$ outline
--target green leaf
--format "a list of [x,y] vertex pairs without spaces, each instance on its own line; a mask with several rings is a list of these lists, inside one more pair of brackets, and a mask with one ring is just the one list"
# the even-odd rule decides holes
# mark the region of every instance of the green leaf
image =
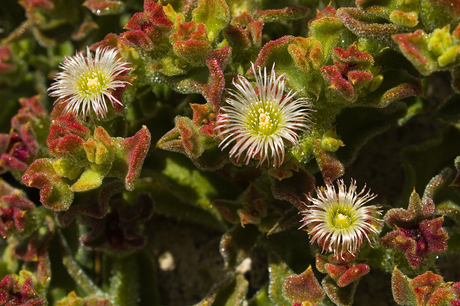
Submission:
[[275,305],[292,305],[295,301],[288,298],[285,294],[285,282],[288,277],[295,274],[278,256],[271,253],[269,256],[269,269],[270,277],[269,292],[269,296]]
[[230,20],[230,14],[228,6],[224,0],[198,0],[198,4],[196,8],[192,11],[192,19],[198,23],[204,23],[208,31],[208,38],[211,42],[215,42],[217,37],[221,30],[229,24]]

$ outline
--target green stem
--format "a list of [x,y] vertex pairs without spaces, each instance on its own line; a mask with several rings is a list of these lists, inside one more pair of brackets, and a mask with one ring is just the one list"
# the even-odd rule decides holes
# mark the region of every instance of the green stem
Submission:
[[61,244],[62,248],[62,254],[63,258],[62,261],[64,266],[66,267],[69,274],[80,287],[84,290],[87,295],[97,296],[101,296],[105,297],[107,296],[90,278],[84,271],[71,255],[71,252],[66,239],[65,238],[60,229],[58,229],[59,240]]
[[136,256],[132,255],[124,258],[114,258],[112,270],[112,275],[110,285],[110,292],[114,299],[114,304],[121,306],[135,306],[139,304],[138,300],[140,297],[139,292],[140,288],[139,283],[139,270],[136,261]]

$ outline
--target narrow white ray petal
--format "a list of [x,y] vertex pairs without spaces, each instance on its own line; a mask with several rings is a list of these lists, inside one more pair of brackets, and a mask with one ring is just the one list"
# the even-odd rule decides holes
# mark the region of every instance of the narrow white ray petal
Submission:
[[81,52],[72,57],[66,57],[63,63],[59,66],[63,71],[56,74],[55,81],[48,90],[51,97],[57,97],[55,103],[66,103],[64,111],[69,112],[85,117],[90,115],[92,110],[99,117],[104,118],[108,110],[107,105],[109,101],[113,107],[115,104],[124,105],[113,94],[113,90],[130,85],[130,83],[119,79],[120,74],[130,70],[126,63],[117,58],[118,53],[115,49],[103,48],[105,49],[97,48],[94,56],[87,47],[86,59]]
[[221,112],[217,118],[216,129],[223,139],[219,146],[222,150],[231,144],[230,156],[235,157],[238,162],[244,155],[243,162],[247,164],[253,159],[259,159],[258,166],[267,161],[269,166],[278,167],[282,164],[285,158],[285,145],[297,145],[299,140],[298,131],[306,132],[310,131],[313,119],[311,106],[306,98],[295,98],[296,93],[291,91],[285,95],[285,74],[276,75],[274,63],[270,73],[266,68],[256,67],[252,63],[251,70],[255,80],[255,86],[241,75],[233,80],[234,89],[228,89],[227,105],[221,108]]
[[342,180],[337,180],[337,190],[333,184],[327,184],[325,188],[316,188],[317,197],[314,198],[307,194],[307,199],[312,203],[307,209],[301,212],[303,216],[301,228],[308,227],[310,235],[311,243],[317,242],[321,247],[323,252],[332,252],[336,256],[342,258],[345,253],[356,255],[365,240],[372,246],[372,242],[375,241],[375,236],[379,234],[382,224],[382,220],[377,217],[381,212],[378,207],[373,205],[367,206],[362,206],[377,196],[365,191],[365,186],[358,194],[356,183],[353,179],[348,189]]

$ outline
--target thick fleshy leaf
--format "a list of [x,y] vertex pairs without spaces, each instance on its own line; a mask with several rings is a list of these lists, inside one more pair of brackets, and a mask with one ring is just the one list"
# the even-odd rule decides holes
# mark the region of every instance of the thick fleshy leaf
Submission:
[[310,9],[306,7],[286,7],[282,9],[273,9],[265,10],[257,9],[253,11],[254,16],[262,18],[265,23],[285,21],[296,20],[308,17],[310,13]]
[[322,60],[322,48],[318,41],[312,39],[296,38],[292,36],[285,36],[278,39],[266,43],[260,52],[254,66],[266,67],[270,68],[274,66],[277,74],[284,73],[287,86],[298,92],[299,94],[306,95],[304,88],[310,91],[315,95],[319,95],[320,89],[322,85],[321,77],[319,70]]
[[400,305],[425,305],[429,306],[444,305],[457,305],[453,298],[455,294],[455,284],[449,283],[444,283],[442,276],[432,273],[434,272],[429,271],[417,276],[412,280],[399,271],[400,270],[395,266],[392,277],[392,290],[395,301]]
[[243,12],[242,14],[232,19],[231,24],[228,25],[223,32],[223,36],[227,39],[232,49],[233,57],[233,62],[239,62],[244,63],[249,58],[254,58],[259,52],[262,45],[262,36],[263,20],[260,18],[253,18],[248,12]]
[[44,306],[46,303],[45,299],[39,296],[35,287],[35,282],[31,276],[29,272],[23,270],[19,275],[6,275],[0,282],[0,302],[5,305],[21,305],[40,306]]
[[347,8],[343,7],[337,10],[337,16],[350,31],[357,36],[376,41],[392,48],[396,50],[397,46],[392,39],[393,35],[405,32],[405,28],[401,26],[389,23],[385,23],[369,22],[369,17],[378,18],[378,15],[370,13],[368,14],[357,8]]
[[43,150],[39,142],[44,140],[44,133],[49,126],[48,115],[40,101],[39,95],[27,99],[23,98],[19,99],[21,107],[16,115],[11,120],[11,129],[9,134],[0,134],[0,174],[10,170],[13,175],[19,179],[30,164],[35,158],[44,156],[46,149]]
[[155,62],[158,58],[162,58],[170,51],[169,40],[169,35],[174,31],[174,23],[168,19],[164,11],[162,4],[148,1],[144,1],[144,12],[135,14],[124,27],[130,31],[122,33],[119,38],[121,43],[136,49],[143,54],[146,51],[148,51],[148,57]]
[[25,197],[23,193],[19,190],[14,188],[4,181],[0,179],[0,233],[4,238],[13,235],[11,234],[29,235],[31,230],[34,230],[36,226],[36,217],[32,211],[35,209],[35,205]]
[[197,7],[193,10],[192,15],[192,20],[196,21],[197,23],[201,23],[205,24],[208,31],[208,37],[210,42],[214,43],[221,31],[229,24],[230,20],[230,15],[229,8],[227,4],[224,0],[198,0]]
[[449,238],[447,231],[441,228],[444,221],[444,217],[440,217],[435,219],[430,219],[434,216],[435,208],[432,198],[425,198],[421,200],[417,193],[414,191],[411,196],[408,209],[390,209],[387,213],[384,218],[387,224],[397,229],[388,233],[380,239],[380,244],[386,248],[394,248],[405,255],[410,265],[413,269],[417,269],[423,262],[426,262],[433,258],[435,254],[440,253],[447,250],[447,241]]
[[406,305],[411,302],[413,303],[415,300],[415,294],[411,288],[410,279],[406,276],[395,266],[392,276],[392,289],[393,297],[396,303],[400,305]]
[[[316,17],[309,21],[309,36],[314,38],[321,42],[323,48],[323,52],[324,60],[329,57],[333,48],[337,46],[337,40],[348,40],[351,38],[348,31],[342,22],[339,18],[335,9],[329,4],[326,8],[318,12]],[[353,43],[350,39],[349,44]]]
[[319,143],[319,140],[316,140],[314,148],[314,153],[318,164],[321,170],[323,177],[326,182],[332,182],[343,175],[345,171],[344,167],[340,161],[336,157],[334,153],[327,152],[322,149]]
[[151,139],[151,134],[145,125],[134,136],[127,138],[115,138],[117,150],[113,164],[108,176],[113,177],[117,177],[123,181],[127,190],[133,190],[136,182],[140,175],[145,157],[147,156],[150,147]]
[[285,285],[286,295],[290,297],[290,299],[303,302],[306,301],[314,305],[319,303],[325,298],[325,294],[322,289],[313,272],[310,265],[302,274],[298,275],[293,275],[286,278]]
[[40,189],[40,201],[43,205],[45,207],[54,211],[63,211],[69,208],[74,198],[74,193],[69,187],[67,180],[57,175],[54,169],[52,160],[48,159],[38,159],[32,163],[23,175],[22,180],[25,185],[31,187],[35,187]]
[[353,305],[354,297],[355,292],[359,282],[358,281],[354,282],[349,286],[343,287],[339,287],[331,277],[327,276],[322,280],[322,285],[324,290],[333,303],[339,306],[349,306]]
[[269,254],[269,273],[270,278],[269,285],[269,296],[271,301],[276,305],[290,305],[297,301],[291,300],[290,296],[286,296],[286,291],[285,282],[289,276],[295,275],[295,273],[288,267],[286,263],[281,260],[278,256],[274,254]]

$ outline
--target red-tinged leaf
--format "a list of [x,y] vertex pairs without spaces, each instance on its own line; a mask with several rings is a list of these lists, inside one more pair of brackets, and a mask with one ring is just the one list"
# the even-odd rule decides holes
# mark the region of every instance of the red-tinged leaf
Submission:
[[315,18],[309,21],[309,26],[312,23],[321,19],[328,18],[335,18],[337,13],[334,7],[330,4],[326,7],[326,8],[320,11],[317,11],[317,14]]
[[286,7],[282,9],[272,9],[266,10],[256,9],[252,12],[255,17],[262,18],[264,22],[268,23],[271,22],[275,22],[288,21],[302,19],[308,17],[310,13],[310,9],[307,7]]
[[140,30],[133,30],[120,34],[120,39],[119,37],[120,42],[130,47],[144,50],[148,51],[153,49],[154,48],[153,43],[147,35],[146,33]]
[[150,147],[151,139],[151,135],[147,127],[143,126],[134,136],[118,141],[119,151],[112,167],[111,173],[109,174],[120,178],[124,181],[126,189],[130,191],[134,189],[136,182],[140,175],[145,157],[146,157]]
[[27,272],[16,278],[12,275],[6,275],[0,282],[0,302],[5,305],[16,305],[39,306],[44,306],[46,303],[44,299],[41,299],[36,289],[35,288],[33,279],[31,277],[27,277],[24,275],[32,274]]
[[400,305],[404,305],[415,302],[415,294],[410,283],[410,279],[406,276],[395,266],[392,276],[392,280],[391,282],[393,297],[396,302]]
[[306,301],[314,305],[318,304],[325,298],[325,294],[319,283],[313,273],[311,266],[309,266],[302,274],[298,275],[293,275],[286,278],[285,285],[286,294],[290,299],[303,302]]
[[336,284],[334,280],[327,275],[322,281],[322,286],[327,295],[332,301],[335,305],[348,306],[353,305],[354,297],[355,292],[359,282],[354,282],[349,286],[344,287],[340,287]]
[[185,93],[201,93],[211,106],[216,113],[220,107],[223,92],[225,85],[225,80],[223,71],[226,67],[231,57],[231,48],[227,45],[219,49],[212,51],[208,56],[206,60],[207,69],[199,68],[192,70],[187,76],[164,77],[165,82],[169,83],[174,88],[180,92]]
[[192,12],[192,19],[198,23],[203,23],[206,27],[210,35],[209,38],[210,42],[214,42],[217,38],[220,32],[229,24],[230,20],[230,13],[229,8],[227,4],[224,0],[197,0],[197,6]]
[[414,190],[411,195],[409,200],[408,209],[398,208],[389,210],[386,214],[384,218],[388,225],[393,226],[400,228],[408,228],[416,226],[420,222],[425,219],[432,217],[435,211],[435,205],[433,201],[429,198],[420,199],[419,195]]
[[295,42],[295,38],[292,36],[284,36],[280,38],[266,43],[260,52],[256,61],[254,65],[261,67],[271,67],[272,63],[281,62],[284,60],[282,51],[286,50],[288,45]]
[[437,288],[431,295],[426,305],[429,306],[434,306],[441,305],[445,304],[451,300],[452,291],[449,287],[451,286],[448,284],[444,284],[444,285]]
[[395,49],[398,47],[392,39],[393,35],[405,32],[405,28],[400,26],[389,23],[386,24],[369,22],[369,16],[360,9],[348,7],[349,8],[342,7],[337,10],[337,16],[350,31],[357,36],[376,41],[382,43]]
[[[157,142],[156,147],[161,149],[179,153],[186,154],[186,151],[184,147],[182,142],[181,131],[178,127],[177,125],[175,127],[162,136],[160,140]],[[177,120],[176,123],[177,124]]]
[[343,287],[347,286],[352,283],[357,281],[363,276],[369,273],[370,269],[369,265],[363,264],[359,264],[357,265],[353,265],[345,271],[345,272],[337,281],[337,285],[341,287]]
[[45,207],[54,211],[63,211],[68,209],[72,203],[74,198],[74,194],[70,189],[65,179],[58,176],[53,167],[53,161],[48,159],[38,159],[31,164],[22,177],[23,182],[26,186],[40,188],[40,201],[43,205]]
[[372,56],[365,52],[359,51],[356,44],[351,44],[346,51],[338,46],[333,49],[332,58],[345,64],[354,64],[353,69],[358,70],[363,70],[371,68],[374,64],[374,60]]
[[404,55],[418,70],[422,75],[428,75],[435,71],[437,67],[436,59],[426,48],[427,44],[427,40],[426,35],[422,30],[418,30],[413,33],[406,33],[394,35],[393,39],[397,44],[400,50]]
[[179,24],[177,28],[176,32],[171,35],[170,38],[171,43],[175,43],[176,41],[185,40],[195,40],[206,41],[208,40],[206,27],[203,23],[197,24],[194,20],[184,23]]
[[204,64],[208,55],[212,52],[213,48],[211,44],[207,41],[191,40],[184,41],[180,40],[174,43],[173,48],[173,52],[178,56],[186,61],[194,67],[200,66]]
[[82,124],[76,116],[76,115],[72,114],[68,114],[66,115],[61,116],[54,120],[54,124],[55,124],[64,128],[68,130],[70,133],[75,134],[83,138],[87,138],[90,134],[90,130]]
[[[38,95],[30,98],[20,98],[19,101],[21,108],[18,112],[18,113],[19,114],[14,117],[21,117],[30,116],[43,118],[48,116],[48,113],[40,101],[40,97]],[[12,126],[17,127],[13,124],[13,120],[12,122]],[[25,122],[19,121],[22,123],[27,123]]]
[[416,301],[417,305],[426,305],[426,304],[430,298],[434,291],[434,289],[443,284],[443,280],[442,276],[433,273],[433,272],[429,271],[425,273],[414,278],[410,283],[410,284],[414,291],[416,297]]
[[329,276],[334,280],[336,281],[348,270],[348,266],[344,265],[335,265],[330,263],[326,263],[324,266],[324,268]]
[[27,164],[12,156],[8,154],[3,153],[0,157],[0,172],[3,173],[10,170],[23,171],[27,168]]
[[460,299],[460,282],[457,282],[452,285],[452,291],[456,299]]
[[330,89],[339,93],[345,100],[350,101],[354,100],[355,94],[354,89],[352,84],[348,80],[344,78],[339,70],[336,66],[323,66],[321,69],[321,73],[323,77],[328,83]]
[[360,86],[366,85],[370,83],[374,77],[372,73],[368,72],[360,71],[350,71],[347,76],[349,81],[352,85],[357,87]]
[[[23,233],[28,223],[34,223],[30,220],[35,220],[35,216],[31,213],[35,209],[35,205],[24,197],[20,190],[14,188],[2,180],[0,182],[0,234],[4,237],[8,237],[15,233]],[[31,224],[32,227],[35,226]]]
[[238,208],[240,207],[239,203],[235,201],[223,200],[214,200],[213,204],[220,212],[227,221],[233,224],[237,224],[240,220],[240,216],[237,213]]
[[416,269],[424,260],[428,259],[431,254],[443,252],[447,249],[447,240],[449,237],[446,231],[441,228],[444,218],[440,217],[436,219],[426,219],[432,217],[436,208],[431,198],[425,198],[421,200],[417,193],[414,191],[411,196],[408,209],[392,209],[388,211],[384,218],[388,225],[397,228],[380,239],[380,244],[386,248],[393,248],[404,254],[412,267]]
[[444,217],[442,216],[432,220],[425,220],[420,223],[420,231],[423,236],[427,242],[429,251],[432,252],[439,253],[443,252],[447,250],[447,240],[450,238],[446,230],[442,229],[442,226],[444,221]]
[[319,141],[321,140],[316,140],[314,148],[314,152],[316,160],[320,168],[325,182],[332,182],[343,175],[345,171],[344,167],[341,163],[335,156],[334,154],[329,152],[325,152],[321,147]]
[[399,101],[400,100],[408,97],[419,96],[423,96],[423,91],[421,83],[419,81],[415,84],[407,83],[403,83],[396,86],[388,90],[382,95],[381,100],[382,105],[387,105],[395,101]]
[[231,50],[228,46],[224,46],[223,48],[216,50],[209,55],[206,61],[206,65],[208,66],[210,72],[211,80],[205,88],[204,96],[207,100],[213,107],[216,112],[220,107],[220,103],[222,95],[225,85],[225,81],[223,71],[226,67],[231,56]]
[[118,40],[118,35],[113,33],[110,33],[106,35],[103,40],[100,41],[95,43],[90,46],[90,50],[94,52],[98,49],[96,48],[102,48],[100,49],[108,48],[112,49],[113,48],[117,48]]

